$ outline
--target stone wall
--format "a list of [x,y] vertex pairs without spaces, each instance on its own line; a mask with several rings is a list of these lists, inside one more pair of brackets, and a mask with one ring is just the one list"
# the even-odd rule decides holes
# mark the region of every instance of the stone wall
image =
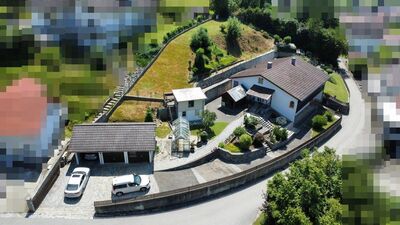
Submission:
[[335,111],[339,112],[344,115],[348,115],[349,113],[350,107],[349,103],[343,103],[339,101],[336,99],[324,94],[323,100],[323,104],[328,107],[334,110]]
[[229,79],[227,79],[223,81],[209,87],[205,89],[203,89],[204,92],[207,97],[206,102],[206,104],[216,99],[232,88],[232,81]]
[[140,196],[134,199],[130,199],[118,202],[114,202],[110,200],[106,201],[98,201],[94,202],[96,216],[111,216],[120,213],[139,213],[157,211],[168,209],[168,208],[186,205],[191,202],[200,201],[224,192],[231,189],[240,187],[241,186],[270,174],[285,167],[298,158],[304,148],[312,148],[316,146],[319,146],[329,138],[341,128],[341,122],[342,118],[340,117],[331,127],[313,138],[305,142],[299,146],[271,160],[259,165],[227,177],[188,187],[175,190],[142,196]]
[[252,161],[257,159],[262,158],[266,155],[266,148],[262,148],[243,153],[232,153],[225,149],[221,148],[217,148],[218,154],[219,159],[227,163],[241,164],[242,163],[248,163]]
[[276,54],[276,50],[272,50],[268,52],[252,59],[236,64],[230,68],[226,69],[219,73],[210,77],[199,82],[198,82],[197,86],[202,88],[203,89],[204,89],[222,81],[241,71],[251,68],[255,66],[260,63],[267,61],[271,61],[275,58]]

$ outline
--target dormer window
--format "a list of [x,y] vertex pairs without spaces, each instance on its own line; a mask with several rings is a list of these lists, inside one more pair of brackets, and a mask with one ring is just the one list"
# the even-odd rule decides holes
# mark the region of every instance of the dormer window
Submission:
[[289,108],[294,108],[295,103],[292,101],[290,101],[289,106]]

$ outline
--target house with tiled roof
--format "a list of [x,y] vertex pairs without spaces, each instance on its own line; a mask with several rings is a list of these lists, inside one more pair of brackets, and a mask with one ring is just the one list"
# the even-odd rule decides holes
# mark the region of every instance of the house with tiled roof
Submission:
[[232,76],[231,78],[234,87],[241,85],[246,91],[247,97],[250,101],[258,103],[266,107],[270,107],[291,121],[297,122],[307,110],[311,103],[316,101],[321,103],[322,99],[324,86],[329,77],[325,72],[309,63],[298,57],[287,57],[285,58],[279,58],[269,62],[265,62],[257,65],[253,68],[242,71]]

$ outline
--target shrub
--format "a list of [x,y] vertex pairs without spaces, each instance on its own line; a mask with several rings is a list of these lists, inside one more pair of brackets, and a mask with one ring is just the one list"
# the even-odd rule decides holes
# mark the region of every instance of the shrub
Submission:
[[204,53],[205,53],[203,48],[199,48],[198,50],[197,48],[195,59],[193,70],[194,73],[201,73],[205,71],[205,66],[206,62]]
[[288,134],[287,129],[279,127],[274,127],[272,131],[272,135],[274,136],[275,140],[281,142],[279,141],[283,141],[287,140]]
[[226,39],[227,37],[228,42],[232,42],[231,43],[235,41],[241,36],[242,32],[241,27],[241,22],[236,18],[232,17],[228,19],[227,32]]
[[262,147],[263,145],[264,140],[265,142],[264,136],[260,133],[258,133],[254,136],[253,145],[257,147]]
[[244,134],[240,136],[239,141],[239,145],[241,149],[246,150],[250,148],[248,147],[250,147],[252,143],[252,139],[250,135],[246,134]]
[[154,122],[153,117],[153,113],[151,109],[149,108],[147,108],[145,118],[145,122]]
[[292,38],[290,36],[286,36],[285,38],[284,36],[284,43],[286,44],[290,44],[292,42]]
[[244,118],[244,123],[246,128],[253,129],[254,129],[257,124],[258,124],[258,120],[255,117],[251,116],[247,116],[247,114]]
[[206,131],[202,131],[200,134],[200,137],[202,142],[206,142],[208,138],[208,133]]
[[225,146],[226,145],[222,142],[221,141],[218,145],[219,148],[224,148]]
[[225,24],[221,24],[220,27],[220,31],[223,33],[227,32],[226,31],[226,25]]
[[280,43],[282,40],[280,36],[276,34],[273,36],[275,45],[276,43]]
[[312,118],[312,128],[315,130],[321,130],[327,123],[328,122],[326,117],[322,115],[317,115]]
[[208,30],[202,27],[201,28],[197,30],[197,32],[193,34],[190,45],[191,49],[195,52],[200,48],[207,50],[212,44],[212,42],[208,34]]
[[238,127],[234,130],[233,134],[237,137],[239,138],[240,136],[246,133],[246,130],[242,127]]
[[210,127],[213,126],[217,117],[215,112],[211,112],[208,110],[204,110],[201,115],[202,120],[202,124],[203,126],[206,130],[210,130]]
[[325,118],[326,116],[327,121],[332,122],[333,120],[333,113],[331,111],[327,110],[324,114]]

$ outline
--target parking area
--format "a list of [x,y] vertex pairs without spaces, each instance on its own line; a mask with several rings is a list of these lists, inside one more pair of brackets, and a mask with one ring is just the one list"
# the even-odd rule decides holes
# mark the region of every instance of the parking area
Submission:
[[[90,218],[94,215],[93,201],[108,200],[112,199],[116,201],[124,199],[133,198],[140,195],[150,194],[160,192],[156,181],[153,175],[153,167],[150,163],[132,164],[108,164],[100,165],[97,163],[83,162],[78,166],[83,167],[89,167],[91,171],[91,174],[87,185],[82,197],[75,199],[64,198],[64,190],[71,174],[73,170],[77,166],[74,162],[61,169],[60,175],[36,212],[31,216],[46,217]],[[151,187],[149,191],[145,192],[140,192],[128,194],[119,197],[111,195],[113,177],[130,174],[133,173],[144,175],[149,175]]]

